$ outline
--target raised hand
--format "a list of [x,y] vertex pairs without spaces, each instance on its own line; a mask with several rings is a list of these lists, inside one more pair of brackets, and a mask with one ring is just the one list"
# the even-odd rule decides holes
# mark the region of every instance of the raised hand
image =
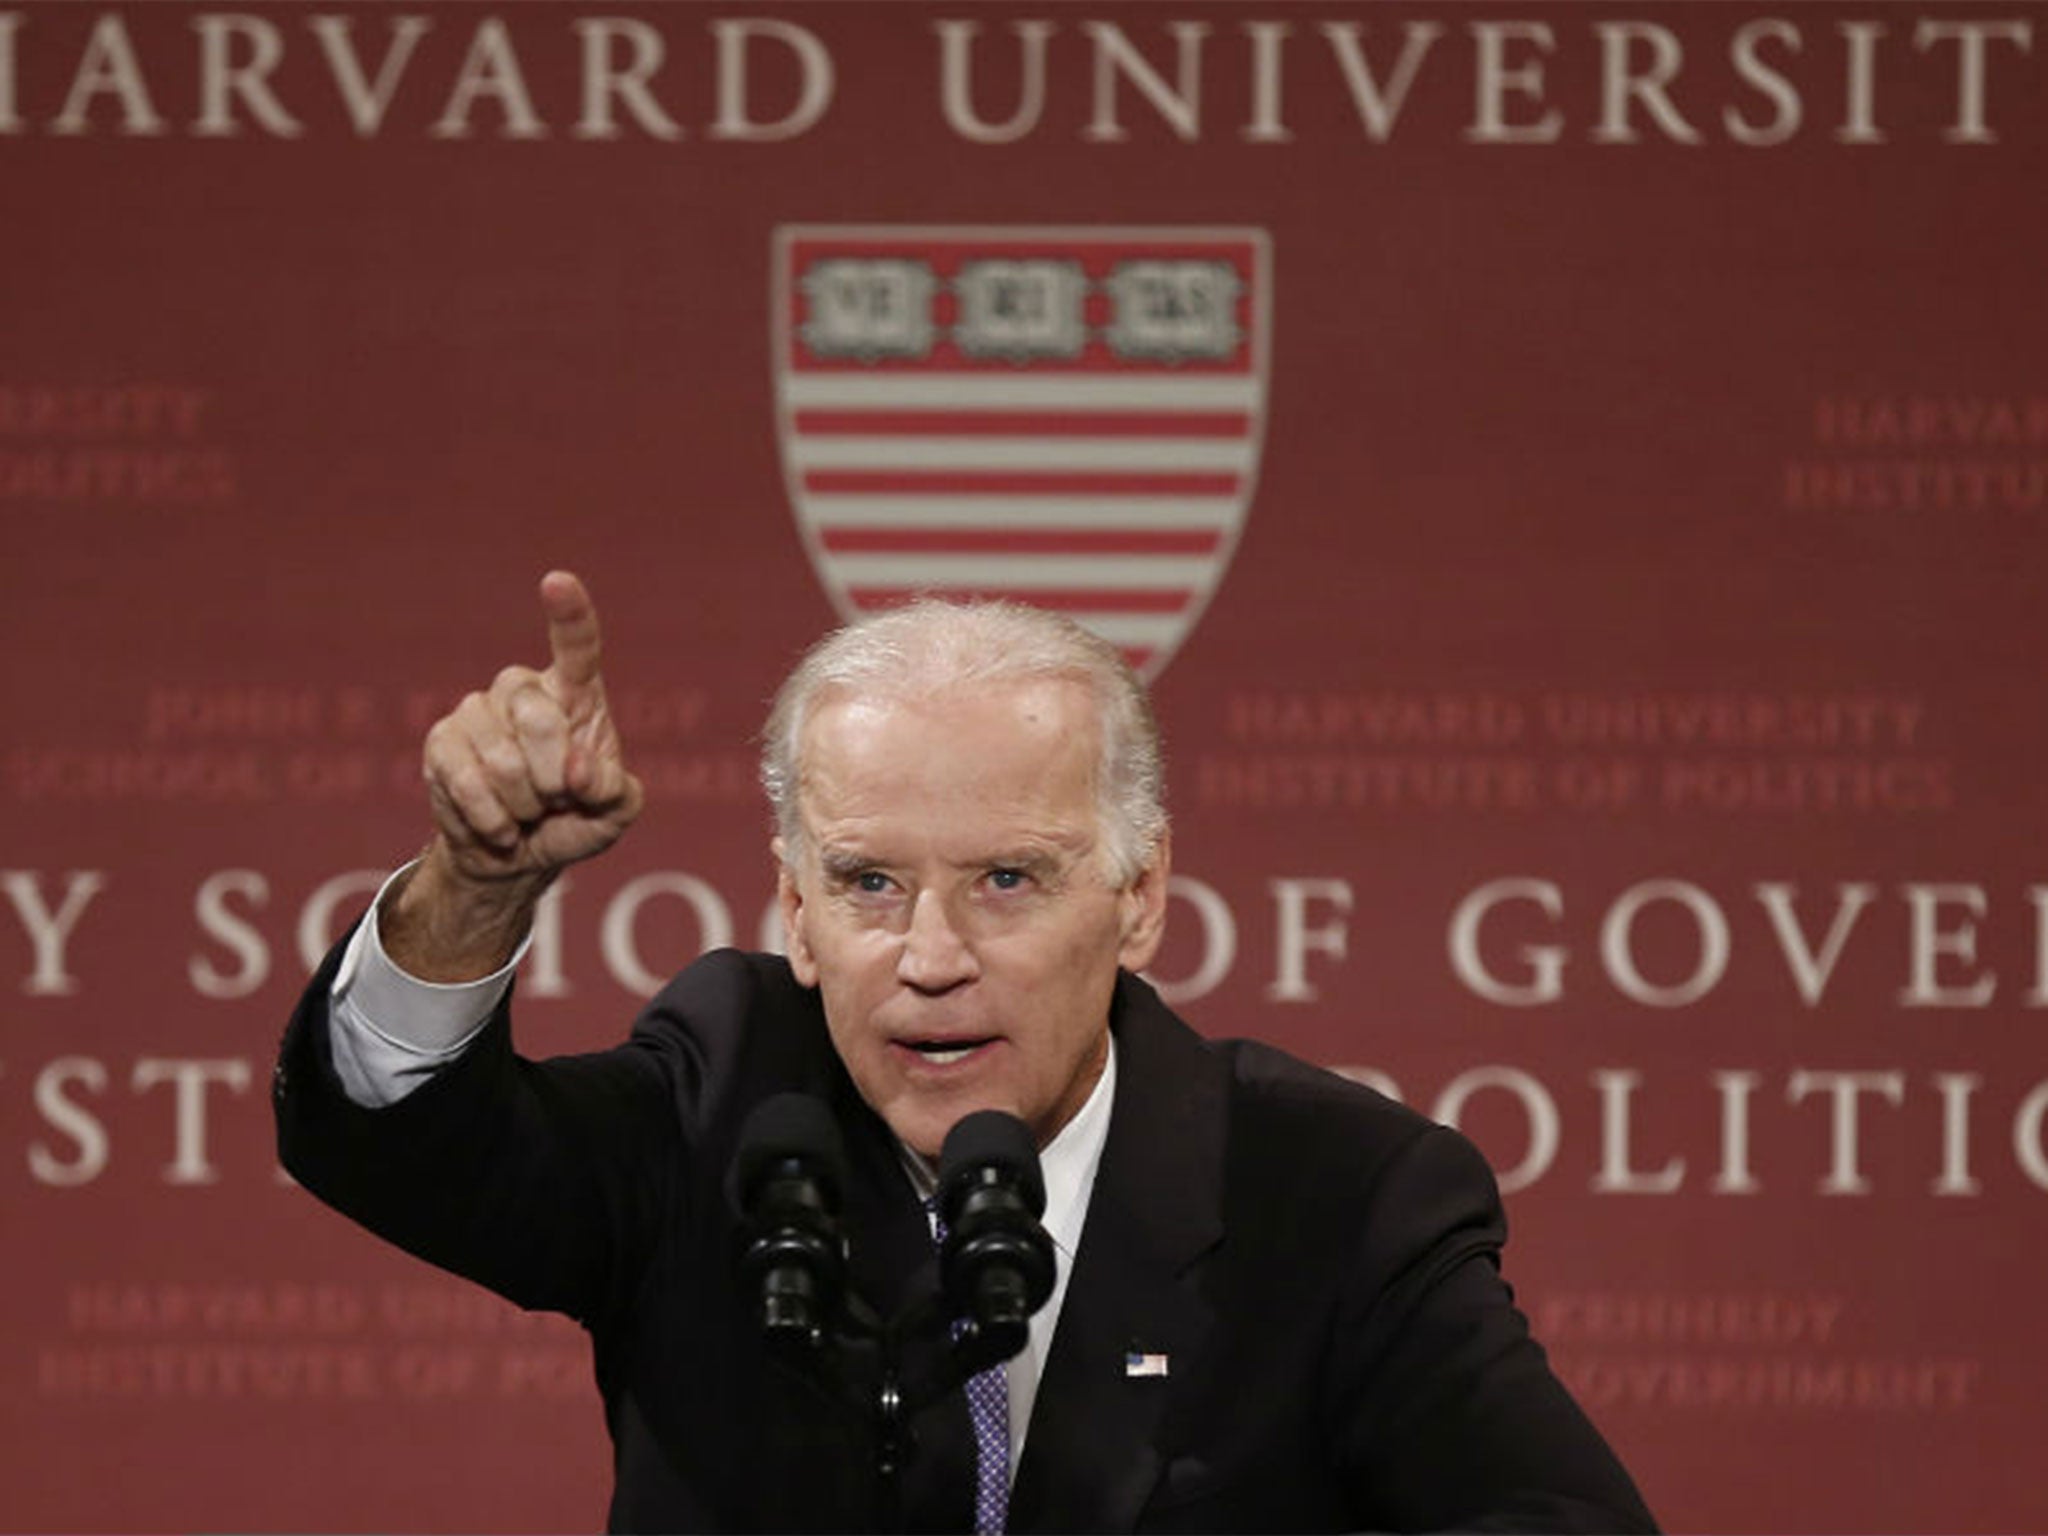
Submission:
[[539,594],[547,622],[551,660],[544,670],[515,666],[501,671],[486,692],[471,693],[429,730],[424,746],[424,773],[436,828],[435,840],[396,903],[388,905],[380,932],[393,961],[426,980],[449,980],[486,972],[508,956],[529,922],[534,903],[563,867],[609,848],[637,816],[643,803],[642,787],[626,768],[601,679],[599,626],[594,605],[577,576],[556,570],[543,577]]

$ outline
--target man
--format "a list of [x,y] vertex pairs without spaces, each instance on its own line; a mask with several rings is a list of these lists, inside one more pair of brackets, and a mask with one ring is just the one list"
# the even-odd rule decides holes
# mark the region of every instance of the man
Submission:
[[[434,840],[316,977],[285,1040],[276,1089],[285,1164],[310,1189],[414,1253],[588,1326],[615,1451],[615,1529],[858,1528],[883,1518],[930,1530],[1650,1529],[1650,1518],[1626,1474],[1547,1368],[1497,1271],[1504,1226],[1493,1181],[1469,1143],[1376,1095],[1255,1044],[1201,1041],[1136,977],[1160,945],[1170,855],[1157,738],[1143,690],[1111,648],[1065,620],[1019,607],[922,605],[827,636],[783,686],[763,750],[788,959],[723,952],[698,960],[652,1002],[621,1049],[536,1065],[512,1053],[503,994],[538,898],[561,869],[612,844],[642,806],[604,702],[596,613],[578,580],[558,571],[541,583],[552,656],[545,671],[510,667],[431,730],[424,752]],[[876,1469],[876,1420],[769,1353],[735,1274],[736,1224],[723,1185],[748,1111],[784,1090],[822,1099],[846,1136],[850,1287],[886,1317],[934,1290],[935,1250],[921,1197],[947,1130],[972,1110],[1003,1109],[1028,1125],[1043,1157],[1058,1284],[994,1395],[1010,1419],[993,1433],[957,1390],[914,1416],[915,1446],[889,1503]]]

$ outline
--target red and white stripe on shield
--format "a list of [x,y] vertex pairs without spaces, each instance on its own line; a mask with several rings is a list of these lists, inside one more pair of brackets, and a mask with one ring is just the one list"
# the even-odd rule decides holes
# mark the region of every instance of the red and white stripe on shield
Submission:
[[815,570],[846,619],[928,594],[1012,598],[1064,611],[1116,644],[1145,675],[1156,675],[1192,629],[1227,569],[1250,506],[1263,434],[1270,306],[1268,245],[1262,231],[1245,229],[788,227],[777,231],[773,306],[778,428],[789,494]]

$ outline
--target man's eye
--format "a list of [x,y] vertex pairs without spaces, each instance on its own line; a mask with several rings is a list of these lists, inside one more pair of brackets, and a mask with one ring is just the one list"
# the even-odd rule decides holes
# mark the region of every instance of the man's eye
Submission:
[[858,873],[853,880],[854,887],[861,892],[869,894],[880,894],[888,890],[889,884],[887,876],[878,871],[869,870]]
[[999,890],[1006,891],[1021,889],[1027,882],[1028,878],[1022,870],[1004,868],[991,871],[988,877],[991,885]]

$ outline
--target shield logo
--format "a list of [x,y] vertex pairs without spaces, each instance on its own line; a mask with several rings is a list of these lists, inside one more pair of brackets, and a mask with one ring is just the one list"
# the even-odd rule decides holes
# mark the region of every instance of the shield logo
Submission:
[[787,488],[813,567],[846,620],[927,594],[1011,598],[1065,611],[1118,646],[1143,676],[1156,677],[1193,628],[1228,568],[1251,503],[1263,437],[1271,307],[1269,240],[1252,228],[1118,228],[787,226],[776,230],[772,306],[778,432]]

